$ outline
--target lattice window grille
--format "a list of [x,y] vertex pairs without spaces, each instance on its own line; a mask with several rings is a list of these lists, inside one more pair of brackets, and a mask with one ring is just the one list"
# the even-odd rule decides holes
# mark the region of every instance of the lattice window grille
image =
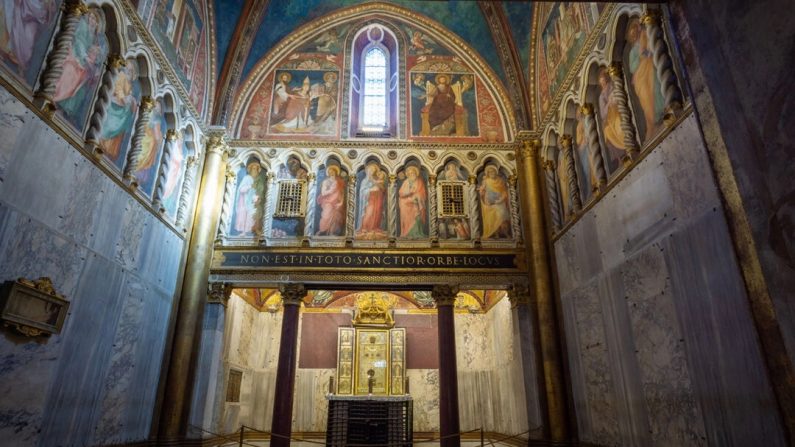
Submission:
[[439,191],[439,195],[440,203],[438,208],[440,217],[466,217],[466,199],[465,192],[466,182],[454,182],[442,181],[438,183]]
[[240,402],[240,395],[242,379],[242,371],[231,369],[229,371],[229,376],[226,399],[226,402]]
[[304,180],[283,180],[279,182],[279,186],[276,209],[274,215],[276,217],[303,217],[305,212],[304,206],[306,189]]

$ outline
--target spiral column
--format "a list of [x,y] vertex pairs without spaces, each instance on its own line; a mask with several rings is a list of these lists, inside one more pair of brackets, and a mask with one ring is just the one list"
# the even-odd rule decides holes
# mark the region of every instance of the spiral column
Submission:
[[570,213],[575,214],[582,209],[582,203],[576,167],[573,152],[572,137],[569,135],[563,135],[561,138],[561,144],[563,152],[568,186],[571,205]]
[[155,100],[148,96],[141,98],[141,103],[139,109],[139,114],[131,144],[130,152],[128,152],[123,174],[123,178],[127,184],[134,188],[138,186],[138,181],[135,175],[139,165],[141,156],[143,151],[142,144],[155,104]]
[[179,132],[169,128],[166,135],[166,143],[162,159],[160,164],[154,192],[152,205],[162,213],[166,211],[162,204],[162,199],[164,194],[171,158],[176,150],[181,150],[177,145],[180,136]]
[[397,206],[398,202],[396,181],[397,177],[394,175],[390,175],[389,178],[388,203],[388,233],[390,238],[397,238],[398,234],[398,226],[397,222],[398,214]]
[[198,161],[196,157],[191,156],[187,158],[186,165],[185,176],[180,194],[176,220],[175,223],[178,227],[184,227],[188,211],[189,203],[191,197],[193,193],[193,186],[196,168]]
[[653,63],[660,81],[660,86],[665,103],[664,106],[664,121],[668,126],[679,115],[682,109],[682,93],[678,85],[677,78],[673,68],[673,64],[661,24],[659,11],[649,10],[641,17],[641,21],[645,28],[646,33],[649,46],[652,52]]
[[126,66],[126,62],[120,55],[109,55],[106,65],[106,69],[103,75],[93,113],[90,119],[86,135],[86,147],[90,150],[97,156],[101,156],[103,152],[99,145],[99,141],[105,118],[107,114],[107,109],[110,102],[115,80],[119,73],[120,69]]
[[310,172],[307,176],[307,189],[308,187],[306,214],[304,220],[304,239],[306,240],[314,234],[314,224],[316,208],[316,199],[317,195],[316,180],[316,175]]
[[223,242],[224,235],[228,235],[234,199],[234,194],[236,186],[237,174],[233,169],[227,168],[225,175],[226,180],[225,184],[222,208],[220,216],[218,228],[216,236],[216,242],[219,243]]
[[436,175],[430,175],[429,178],[428,201],[429,209],[429,234],[432,244],[438,243],[438,220],[437,186],[437,179]]
[[511,175],[508,179],[509,183],[509,192],[511,219],[512,233],[515,241],[518,243],[522,243],[522,235],[519,212],[517,189],[517,178],[515,175]]
[[593,104],[587,103],[581,107],[581,112],[583,116],[584,128],[588,145],[588,152],[589,162],[592,174],[595,181],[593,185],[586,185],[593,188],[593,192],[598,193],[603,190],[607,183],[607,178],[595,117]]
[[355,233],[355,228],[356,196],[356,186],[357,180],[355,176],[351,175],[348,178],[347,202],[346,215],[346,232],[345,230],[346,241],[350,241],[352,243]]
[[608,68],[608,73],[611,79],[612,85],[612,97],[616,104],[619,112],[620,120],[620,126],[623,134],[623,138],[626,154],[623,159],[624,163],[629,163],[637,157],[639,150],[635,128],[632,120],[632,116],[628,101],[628,97],[626,92],[622,66],[620,62],[612,62]]
[[479,241],[481,237],[481,221],[478,207],[479,195],[477,189],[477,177],[473,175],[468,176],[469,200],[469,210],[470,220],[471,238],[474,240]]
[[38,107],[51,112],[55,109],[53,97],[55,93],[57,84],[63,73],[63,64],[68,55],[73,44],[75,32],[80,19],[90,9],[80,1],[67,1],[63,6],[63,13],[59,30],[54,39],[53,46],[47,57],[44,69],[40,78],[40,84],[34,99]]
[[556,174],[556,165],[554,160],[548,159],[543,162],[547,191],[547,193],[554,230],[560,229],[562,223],[560,205],[556,183],[557,183]]

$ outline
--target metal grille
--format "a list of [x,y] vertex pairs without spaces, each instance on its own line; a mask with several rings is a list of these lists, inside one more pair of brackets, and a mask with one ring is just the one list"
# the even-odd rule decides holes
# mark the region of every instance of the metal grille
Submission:
[[442,200],[440,217],[461,217],[465,215],[464,183],[452,182],[443,182],[445,183],[440,183]]
[[230,369],[229,374],[229,379],[226,398],[226,402],[239,402],[240,398],[240,394],[242,378],[243,373],[241,371]]
[[303,216],[303,207],[302,207],[305,183],[297,180],[284,180],[279,182],[279,190],[275,215],[277,217],[299,217]]

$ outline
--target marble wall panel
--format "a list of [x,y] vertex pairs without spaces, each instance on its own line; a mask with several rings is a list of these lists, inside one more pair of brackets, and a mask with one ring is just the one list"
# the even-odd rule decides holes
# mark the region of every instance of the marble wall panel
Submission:
[[[226,396],[224,384],[224,366],[222,361],[224,328],[226,312],[224,305],[214,303],[206,305],[204,313],[199,354],[189,422],[193,425],[209,431],[220,432],[220,411]],[[201,431],[197,436],[206,437],[210,435]]]
[[580,440],[608,445],[748,445],[763,438],[770,445],[781,445],[781,430],[773,400],[721,206],[695,117],[688,117],[554,244],[564,315],[564,322]]
[[[77,445],[144,440],[149,434],[172,300],[183,244],[177,234],[159,222],[123,189],[1,88],[0,100],[3,104],[0,126],[3,144],[0,154],[0,279],[48,276],[72,304],[61,334],[39,341],[21,340],[4,333],[0,339],[0,354],[4,360],[0,379],[9,386],[0,405],[0,432],[8,445]],[[142,257],[140,247],[150,248]]]
[[293,430],[304,432],[326,432],[328,403],[325,396],[328,392],[329,379],[335,375],[337,369],[306,369],[300,368],[297,373],[295,385],[295,391],[293,413]]
[[515,348],[520,351],[514,354],[518,360],[514,366],[516,376],[520,377],[524,384],[526,405],[525,412],[527,416],[527,424],[530,431],[529,438],[534,439],[541,439],[543,435],[543,426],[544,414],[542,410],[540,393],[543,392],[543,374],[536,350],[534,320],[529,306],[525,305],[516,308],[513,314],[514,328],[514,338],[520,342],[514,344]]
[[415,432],[439,432],[439,382],[438,369],[407,369],[406,374],[410,384],[410,393],[413,398],[413,408],[414,412],[413,427]]

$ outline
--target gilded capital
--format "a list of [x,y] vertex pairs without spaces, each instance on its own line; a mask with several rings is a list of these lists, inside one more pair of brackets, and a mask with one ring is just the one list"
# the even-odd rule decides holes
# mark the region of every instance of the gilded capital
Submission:
[[460,288],[456,285],[450,284],[438,284],[433,287],[431,295],[437,306],[450,306],[454,305],[457,296]]
[[534,139],[532,140],[526,140],[522,141],[522,146],[520,150],[520,155],[522,159],[526,159],[537,156],[537,155],[543,145],[539,139]]
[[515,175],[510,175],[508,178],[509,183],[511,187],[515,187],[517,183],[517,176]]
[[589,103],[586,103],[581,106],[580,110],[582,114],[586,116],[595,114],[594,113],[594,109],[593,104]]
[[126,60],[118,54],[113,54],[108,56],[106,64],[107,64],[108,68],[112,70],[116,70],[126,66]]
[[561,136],[561,143],[564,148],[569,149],[572,147],[572,139],[571,135],[565,134]]
[[543,165],[542,163],[543,168],[550,171],[554,171],[555,169],[555,163],[553,160],[549,159],[545,160],[544,159]]
[[227,283],[219,282],[211,282],[208,287],[208,303],[217,303],[221,304],[225,306],[230,298],[233,288],[231,284]]
[[430,185],[434,185],[436,184],[437,176],[432,174],[433,175],[429,175],[429,181]]
[[531,293],[529,287],[525,284],[514,284],[508,291],[508,298],[513,308],[519,305],[526,305],[530,303]]
[[152,97],[148,96],[145,96],[141,98],[141,108],[143,112],[149,112],[153,109],[155,105],[155,101]]
[[390,184],[394,184],[396,182],[397,176],[393,174],[390,174],[389,176],[389,180]]
[[282,299],[284,305],[300,305],[303,300],[303,298],[307,296],[307,291],[304,284],[297,283],[299,284],[281,284],[279,288]]
[[475,185],[477,181],[477,177],[474,175],[469,175],[468,178],[468,183],[472,185]]
[[177,140],[180,136],[180,132],[173,129],[168,129],[167,131],[166,138],[168,141],[173,142]]
[[71,1],[64,4],[64,9],[67,15],[71,15],[77,17],[79,17],[87,13],[89,9],[87,5],[79,1]]
[[615,61],[609,65],[608,70],[608,74],[609,74],[611,78],[616,78],[623,77],[623,70],[621,62]]
[[660,19],[659,12],[655,10],[647,10],[641,17],[641,23],[648,26],[651,25],[658,24]]
[[194,166],[198,163],[198,161],[197,157],[193,156],[191,156],[187,158],[186,164],[187,168],[190,168]]

